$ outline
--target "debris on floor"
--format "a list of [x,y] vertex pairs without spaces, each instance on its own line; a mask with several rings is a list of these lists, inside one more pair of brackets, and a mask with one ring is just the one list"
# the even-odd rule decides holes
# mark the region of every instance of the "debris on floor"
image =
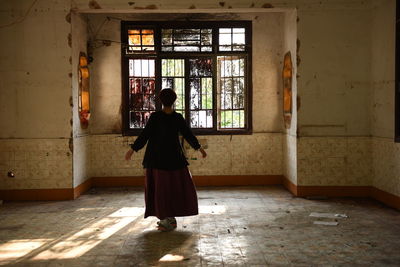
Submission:
[[314,221],[314,224],[319,225],[327,225],[334,226],[338,225],[338,222],[330,221]]
[[326,213],[313,212],[308,216],[312,217],[327,218],[347,218],[349,217],[345,214]]
[[311,212],[309,216],[311,217],[322,218],[335,219],[332,221],[315,221],[312,223],[319,225],[327,225],[336,226],[339,224],[338,221],[339,218],[347,218],[349,217],[345,214],[331,213],[329,213]]

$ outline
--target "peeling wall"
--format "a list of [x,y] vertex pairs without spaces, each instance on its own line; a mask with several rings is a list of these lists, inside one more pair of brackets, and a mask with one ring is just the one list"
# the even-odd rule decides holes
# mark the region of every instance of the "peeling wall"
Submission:
[[[189,159],[189,169],[193,175],[278,175],[282,174],[282,141],[282,137],[280,133],[270,133],[266,134],[261,134],[234,136],[217,136],[207,137],[207,148],[208,158],[202,159],[200,153],[191,149],[187,148],[187,156]],[[142,166],[142,162],[144,154],[144,149],[133,155],[132,160],[128,162],[124,160],[124,155],[127,149],[127,145],[134,141],[135,137],[123,137],[120,135],[95,135],[90,137],[91,164],[92,168],[91,172],[93,177],[144,176],[144,170]],[[204,141],[205,137],[199,137],[200,142]]]
[[372,185],[371,148],[370,134],[371,130],[370,123],[371,59],[371,6],[369,1],[361,2],[351,1],[352,7],[343,5],[334,1],[323,1],[320,6],[300,7],[298,11],[299,20],[298,27],[299,50],[298,83],[299,109],[298,114],[297,165],[298,185],[318,185],[322,186],[349,185]]
[[372,185],[372,172],[371,141],[371,137],[303,137],[298,139],[297,144],[297,151],[298,169],[297,176],[299,185],[310,186],[368,186]]
[[79,115],[79,107],[78,103],[79,91],[78,69],[80,52],[87,54],[87,20],[84,15],[71,12],[71,18],[72,54],[71,63],[72,61],[72,97],[73,137],[73,186],[75,187],[81,184],[90,178],[90,167],[89,134],[91,124],[91,120],[89,120],[89,125],[87,129],[81,127]]
[[351,9],[359,9],[361,5],[366,5],[371,1],[365,0],[321,0],[317,1],[303,0],[278,0],[260,1],[234,0],[230,1],[210,0],[195,1],[193,2],[170,0],[154,0],[156,1],[140,0],[133,1],[125,0],[96,0],[92,1],[86,0],[74,0],[72,3],[74,8],[87,11],[116,10],[150,11],[156,9],[210,9],[223,10],[239,8],[264,8],[268,9],[275,8],[291,8],[296,7],[304,9],[336,9],[340,8]]
[[[70,8],[69,1],[54,1],[50,0],[34,1],[22,1],[2,0],[0,4],[0,40],[1,44],[0,55],[0,189],[72,188],[72,158],[69,142],[72,130],[70,101],[71,95],[71,66],[69,61],[71,53],[71,48],[69,42],[70,25],[66,18]],[[16,175],[12,178],[7,175],[9,170]]]
[[375,9],[373,16],[371,44],[372,42],[372,76],[372,87],[371,108],[372,112],[371,121],[372,136],[394,139],[394,120],[395,80],[395,1],[393,0],[383,0]]
[[56,2],[50,0],[36,1],[30,12],[25,18],[24,15],[31,5],[33,1],[17,1],[5,0],[0,2],[0,9],[1,13],[0,20],[0,39],[1,43],[0,58],[0,138],[69,138],[71,130],[70,120],[71,116],[69,99],[71,95],[70,58],[71,49],[68,43],[68,35],[70,31],[70,25],[65,18],[70,9],[68,1]]
[[301,105],[298,114],[298,130],[300,136],[370,136],[370,109],[369,100],[370,96],[371,68],[371,11],[367,1],[359,4],[357,8],[346,8],[339,3],[336,7],[308,9],[299,8],[298,37],[300,41],[299,56],[301,60],[298,71],[299,76],[298,83],[298,94],[301,100]]
[[395,77],[395,19],[396,1],[392,0],[383,0],[376,4],[375,11],[373,16],[372,33],[372,89],[371,106],[372,114],[371,118],[372,134],[372,153],[374,176],[373,185],[378,188],[396,195],[400,196],[400,143],[394,143],[394,121]]
[[[292,75],[293,75],[292,82],[292,116],[290,128],[284,130],[282,138],[283,140],[282,144],[283,154],[283,175],[288,179],[294,184],[297,184],[297,98],[297,66],[296,62],[297,54],[297,11],[293,11],[285,13],[283,51],[284,54],[289,51],[291,52],[292,62],[293,68]],[[283,95],[283,90],[281,92]]]
[[[72,188],[72,155],[68,147],[69,143],[68,139],[0,139],[0,190],[21,189],[43,189]],[[14,172],[15,177],[11,178],[6,175],[10,171]]]

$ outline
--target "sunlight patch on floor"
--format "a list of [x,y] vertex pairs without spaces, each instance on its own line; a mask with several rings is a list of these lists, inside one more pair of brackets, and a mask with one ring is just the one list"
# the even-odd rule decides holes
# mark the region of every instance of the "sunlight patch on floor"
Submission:
[[0,245],[0,265],[7,264],[19,258],[23,257],[36,249],[40,248],[42,246],[46,243],[52,240],[53,239],[20,239],[18,240],[12,240]]
[[124,207],[113,213],[107,217],[100,220],[92,224],[69,237],[60,241],[53,246],[35,256],[32,260],[66,259],[80,257],[103,241],[111,236],[131,223],[139,217],[143,215],[144,209],[142,208],[128,207]]
[[184,256],[179,255],[167,254],[165,255],[158,261],[163,262],[177,262],[182,261],[184,260]]

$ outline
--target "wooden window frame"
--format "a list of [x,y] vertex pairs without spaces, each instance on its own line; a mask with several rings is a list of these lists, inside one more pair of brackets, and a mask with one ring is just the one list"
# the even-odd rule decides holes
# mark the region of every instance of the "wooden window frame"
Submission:
[[400,143],[400,20],[400,5],[399,1],[396,1],[396,19],[395,32],[396,30],[395,39],[395,117],[394,115],[395,121],[395,127],[394,140],[396,143]]
[[[213,62],[213,128],[192,128],[193,132],[198,135],[229,135],[252,134],[252,21],[192,21],[188,22],[182,21],[121,21],[121,63],[122,85],[122,134],[125,136],[136,136],[141,133],[142,129],[134,129],[130,128],[129,115],[129,83],[129,59],[155,59],[155,63],[156,95],[161,89],[161,60],[177,58],[185,60],[185,83],[189,82],[189,67],[187,63],[189,59],[205,57],[212,58]],[[245,92],[246,99],[245,104],[245,113],[246,127],[241,129],[229,129],[219,128],[217,124],[218,115],[217,90],[217,56],[241,56],[245,57],[245,70],[246,74],[245,81],[247,93]],[[209,28],[213,29],[212,42],[212,52],[165,52],[161,51],[161,28],[175,29],[188,28]],[[154,37],[155,51],[140,51],[134,54],[129,54],[125,53],[128,42],[128,29],[139,28],[154,29]],[[246,29],[245,36],[245,51],[219,51],[218,46],[218,28],[225,28],[241,27]],[[190,110],[189,87],[185,84],[185,111]],[[161,103],[156,99],[156,110],[161,110]],[[190,126],[190,118],[189,113],[186,113],[186,121]]]

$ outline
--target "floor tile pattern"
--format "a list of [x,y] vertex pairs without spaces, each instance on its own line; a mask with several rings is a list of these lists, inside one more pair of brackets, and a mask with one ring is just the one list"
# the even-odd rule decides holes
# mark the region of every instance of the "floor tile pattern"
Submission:
[[[5,203],[0,206],[0,265],[29,267],[30,266],[400,266],[400,212],[384,206],[372,200],[344,198],[340,199],[312,200],[294,197],[281,186],[270,186],[266,187],[238,187],[198,188],[200,212],[198,216],[178,218],[178,227],[174,232],[163,233],[156,230],[156,218],[143,219],[144,207],[143,190],[131,188],[93,189],[75,201],[51,202],[23,202]],[[346,214],[349,218],[318,218],[309,216],[311,212]],[[315,220],[324,221],[338,221],[338,226],[318,225],[314,224]]]

